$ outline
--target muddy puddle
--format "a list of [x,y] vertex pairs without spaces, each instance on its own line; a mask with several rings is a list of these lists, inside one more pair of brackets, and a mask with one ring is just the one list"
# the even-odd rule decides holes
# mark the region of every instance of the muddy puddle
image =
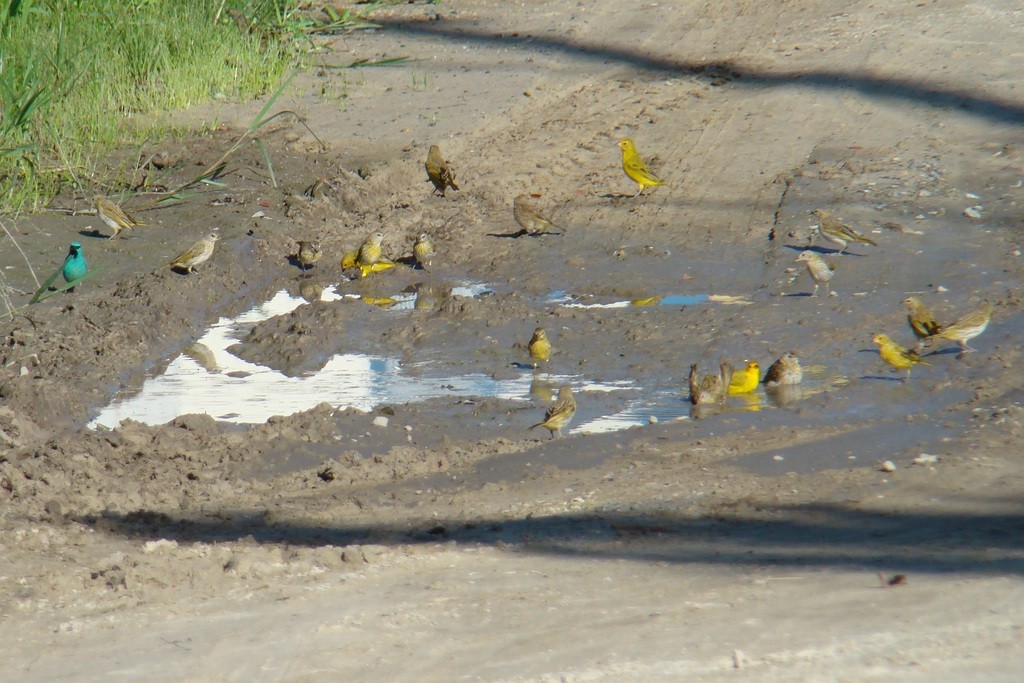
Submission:
[[[331,356],[320,369],[295,375],[239,356],[233,349],[257,324],[292,312],[313,302],[359,301],[395,312],[410,311],[419,306],[417,290],[375,297],[339,291],[338,286],[312,288],[298,287],[298,295],[284,288],[276,292],[268,300],[232,318],[222,318],[160,372],[145,379],[141,390],[124,390],[87,425],[91,428],[114,428],[125,418],[151,425],[163,424],[184,414],[202,413],[224,422],[242,424],[261,423],[276,415],[292,415],[326,401],[339,409],[352,408],[368,411],[382,405],[413,403],[441,397],[477,397],[546,403],[566,383],[577,393],[615,393],[615,401],[595,403],[602,412],[588,415],[583,409],[568,434],[600,434],[658,422],[690,418],[691,407],[677,382],[609,380],[598,381],[576,374],[551,374],[522,363],[512,363],[521,374],[497,378],[485,373],[450,374],[430,361],[413,363],[392,356],[345,352]],[[718,295],[662,295],[627,301],[599,301],[555,291],[544,300],[547,304],[579,308],[619,308],[635,306],[677,306],[750,303],[742,297]],[[462,282],[452,285],[450,295],[476,299],[494,294],[494,288],[484,283]],[[736,399],[741,409],[760,410],[762,401],[753,395]]]
[[[114,428],[125,418],[151,425],[163,424],[183,414],[202,413],[228,423],[261,423],[275,415],[290,415],[311,408],[325,401],[341,409],[350,407],[368,411],[380,405],[417,402],[439,397],[489,397],[513,400],[548,400],[561,384],[570,384],[576,392],[632,392],[631,383],[624,381],[592,381],[578,375],[541,373],[526,365],[521,375],[498,379],[483,373],[455,375],[431,372],[431,362],[411,363],[392,357],[353,353],[334,354],[320,370],[295,377],[239,357],[230,351],[257,323],[288,314],[310,301],[281,289],[265,302],[233,318],[222,318],[158,374],[146,379],[140,391],[120,394],[87,426],[94,428]],[[416,294],[399,294],[385,298],[367,298],[365,303],[399,311],[415,308]],[[474,298],[487,295],[493,291],[484,284],[470,283],[453,287],[452,295]],[[327,302],[364,298],[353,294],[341,294],[333,286],[318,292],[319,300]],[[609,430],[608,423],[597,419],[592,426],[578,425],[574,433]]]
[[[729,397],[726,405],[696,409],[689,403],[682,364],[673,372],[640,372],[636,377],[595,377],[566,368],[540,368],[514,361],[508,371],[488,372],[476,366],[458,374],[444,357],[414,361],[385,353],[335,353],[336,347],[316,365],[295,373],[272,365],[278,355],[240,357],[241,341],[261,323],[272,320],[286,323],[274,329],[290,329],[284,317],[318,302],[379,306],[394,323],[419,306],[418,296],[430,288],[411,288],[395,294],[369,296],[345,291],[338,286],[278,290],[266,301],[232,318],[222,318],[158,373],[146,378],[140,390],[122,392],[88,426],[92,428],[114,428],[125,418],[152,425],[164,424],[184,414],[203,413],[227,423],[251,424],[308,410],[325,401],[338,409],[353,408],[368,411],[387,405],[424,404],[436,399],[463,402],[491,398],[522,403],[522,408],[538,412],[524,424],[534,422],[564,383],[576,393],[580,409],[564,435],[602,435],[621,440],[616,432],[698,418],[695,435],[763,429],[785,425],[796,427],[853,423],[851,432],[778,451],[755,452],[733,463],[761,474],[873,465],[848,456],[867,440],[888,456],[941,439],[945,432],[933,418],[914,425],[892,421],[891,406],[927,416],[967,396],[951,387],[926,392],[878,369],[872,349],[823,364],[806,364],[803,384],[768,393],[762,386],[750,394]],[[714,294],[660,295],[631,300],[552,292],[533,303],[549,307],[621,310],[647,306],[741,306],[750,302],[746,297]],[[458,483],[484,484],[530,473],[530,455],[482,461]],[[544,446],[546,463],[566,467],[597,465],[590,448],[583,452],[562,438]],[[444,285],[456,298],[479,299],[496,295],[496,288],[486,283],[453,281]],[[600,449],[606,458],[616,453],[616,447]]]

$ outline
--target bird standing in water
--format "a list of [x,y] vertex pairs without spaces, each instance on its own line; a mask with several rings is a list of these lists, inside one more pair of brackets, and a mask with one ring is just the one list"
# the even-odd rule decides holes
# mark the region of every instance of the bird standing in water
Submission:
[[766,387],[771,388],[790,385],[798,385],[802,380],[802,369],[800,365],[798,356],[795,351],[787,351],[776,361],[771,365],[766,373],[763,381]]
[[991,319],[993,308],[989,303],[983,303],[979,308],[966,314],[952,323],[939,330],[931,339],[944,339],[956,342],[959,346],[960,350],[957,358],[961,358],[967,353],[975,350],[968,345],[969,341],[978,336],[986,329]]
[[747,394],[754,391],[760,382],[760,367],[758,363],[754,361],[749,361],[746,368],[734,372],[728,386],[728,394],[733,395]]
[[540,362],[547,362],[550,358],[552,347],[543,327],[537,327],[531,339],[528,344],[528,349],[535,368]]
[[903,299],[903,303],[908,312],[907,320],[918,342],[916,349],[919,353],[924,340],[938,333],[941,327],[928,307],[919,299],[913,296],[908,296]]
[[533,425],[529,429],[541,427],[548,429],[552,437],[561,436],[561,429],[567,425],[574,415],[577,409],[577,404],[569,386],[562,386],[559,390],[558,399],[546,412],[544,421]]
[[879,355],[887,364],[896,369],[905,369],[907,373],[904,381],[909,380],[911,370],[914,365],[919,364],[930,365],[919,357],[916,351],[908,349],[891,340],[886,334],[876,333],[872,338],[873,342],[879,346]]
[[876,242],[862,235],[843,223],[829,212],[822,209],[816,209],[812,211],[819,221],[816,229],[819,235],[828,241],[841,247],[839,253],[843,253],[850,242],[863,243],[877,246]]
[[814,282],[814,289],[811,296],[815,296],[819,286],[824,283],[831,296],[833,293],[829,284],[834,275],[834,266],[825,262],[820,256],[809,250],[800,253],[795,261],[804,263]]
[[298,247],[296,254],[296,259],[304,271],[310,268],[322,257],[322,251],[319,241],[309,241],[301,240],[297,242]]
[[718,375],[710,374],[698,379],[697,364],[691,364],[689,376],[690,400],[693,405],[698,405],[724,403],[727,396],[733,373],[733,367],[727,363],[721,363]]
[[375,264],[380,260],[382,253],[382,249],[381,245],[385,235],[382,231],[376,231],[367,237],[359,249],[356,260],[356,264],[360,266],[371,266]]
[[428,234],[424,232],[418,236],[413,248],[413,253],[415,262],[421,269],[425,269],[431,265],[432,257],[436,254]]

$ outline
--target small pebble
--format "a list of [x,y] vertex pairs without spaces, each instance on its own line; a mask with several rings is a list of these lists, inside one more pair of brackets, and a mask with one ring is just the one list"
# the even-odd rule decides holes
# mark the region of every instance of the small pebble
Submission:
[[389,423],[389,419],[385,416],[381,415],[377,415],[373,420],[372,424],[379,427],[387,427]]
[[778,461],[782,461],[784,460],[784,456],[776,454],[776,455],[773,456],[773,460]]
[[880,466],[881,471],[890,473],[896,471],[897,467],[892,461],[888,460],[882,462]]
[[933,464],[939,462],[940,458],[936,455],[922,453],[911,462],[918,465]]
[[649,424],[657,424],[658,420],[657,416],[651,415],[648,419]]
[[978,206],[969,207],[963,210],[963,215],[969,218],[977,220],[981,218],[982,214],[982,208],[980,205]]

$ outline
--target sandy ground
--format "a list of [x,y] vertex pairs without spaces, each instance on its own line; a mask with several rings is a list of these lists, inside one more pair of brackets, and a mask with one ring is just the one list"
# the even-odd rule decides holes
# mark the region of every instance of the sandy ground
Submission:
[[[290,122],[267,134],[277,187],[254,147],[235,156],[221,188],[172,208],[145,213],[149,226],[110,243],[95,216],[53,213],[7,221],[42,279],[79,238],[96,274],[71,294],[55,296],[3,323],[0,386],[0,626],[5,680],[904,680],[1019,680],[1024,673],[1021,437],[1021,203],[1024,199],[1024,103],[1019,63],[1024,13],[1017,2],[722,2],[660,3],[448,1],[440,5],[399,5],[376,14],[384,30],[337,38],[320,68],[299,77],[279,105],[301,114],[327,147]],[[373,298],[429,290],[428,306],[401,311],[350,301],[312,303],[257,325],[233,352],[294,377],[317,371],[339,351],[384,354],[437,379],[472,371],[499,379],[524,372],[522,343],[542,324],[558,350],[546,372],[576,376],[581,422],[622,408],[627,398],[585,389],[587,382],[630,382],[639,396],[673,393],[669,407],[684,415],[688,364],[755,358],[765,367],[787,349],[797,349],[809,369],[807,392],[786,404],[735,402],[718,414],[554,440],[525,429],[543,414],[550,386],[520,400],[434,398],[370,413],[329,404],[243,428],[194,414],[155,427],[130,420],[114,430],[84,428],[114,396],[135,393],[218,319],[311,283]],[[869,339],[878,330],[910,343],[900,301],[910,291],[924,297],[945,321],[987,300],[996,308],[993,322],[964,359],[939,346],[904,384],[881,363]],[[880,243],[836,255],[835,297],[817,296],[793,259],[807,244],[817,207],[827,207]],[[163,166],[141,169],[169,186],[217,158],[258,107],[244,102],[178,116],[225,123],[216,134],[151,150]],[[392,257],[408,253],[416,233],[433,234],[439,256],[429,272],[401,269],[345,283],[337,260],[378,228]],[[745,296],[752,304],[573,309],[550,300],[557,291],[583,303],[705,293]],[[510,200],[521,192],[535,192],[566,234],[516,238]],[[614,143],[631,136],[667,182],[634,200]],[[159,267],[215,224],[224,237],[210,264],[188,277]],[[433,196],[421,162],[436,142],[455,165],[462,191]],[[287,259],[295,238],[319,238],[327,255],[307,277]],[[0,252],[6,286],[31,293],[32,276],[8,241]],[[334,70],[358,58],[413,57],[393,68]],[[450,285],[462,279],[491,283],[491,297],[459,298]],[[66,196],[57,205],[84,210],[87,198]]]

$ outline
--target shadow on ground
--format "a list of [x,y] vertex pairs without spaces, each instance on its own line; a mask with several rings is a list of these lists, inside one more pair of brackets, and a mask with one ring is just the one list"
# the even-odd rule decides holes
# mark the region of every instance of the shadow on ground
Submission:
[[460,21],[429,22],[393,19],[374,19],[387,30],[411,35],[448,39],[462,43],[474,43],[503,49],[518,48],[537,51],[550,50],[570,57],[587,61],[614,61],[646,71],[702,76],[716,86],[739,79],[740,83],[752,86],[781,86],[798,85],[826,90],[855,91],[872,98],[921,104],[940,109],[954,109],[982,118],[1003,123],[1024,124],[1024,103],[979,94],[973,91],[925,82],[915,82],[904,78],[873,76],[839,69],[821,70],[767,70],[725,61],[687,60],[644,54],[637,50],[614,45],[581,43],[565,39],[525,34],[504,34],[480,30]]
[[527,553],[597,559],[713,565],[764,565],[794,567],[850,567],[903,572],[1003,574],[1024,574],[1024,550],[1018,542],[1024,527],[1024,514],[898,513],[854,509],[841,504],[761,507],[758,512],[776,519],[751,519],[737,513],[696,519],[668,514],[594,514],[570,512],[519,519],[431,520],[429,526],[383,525],[323,526],[265,522],[264,512],[225,513],[225,520],[175,518],[143,510],[127,513],[109,512],[76,520],[98,530],[139,539],[167,539],[181,543],[237,541],[249,537],[260,543],[302,546],[373,544],[389,545],[458,543],[506,545]]

